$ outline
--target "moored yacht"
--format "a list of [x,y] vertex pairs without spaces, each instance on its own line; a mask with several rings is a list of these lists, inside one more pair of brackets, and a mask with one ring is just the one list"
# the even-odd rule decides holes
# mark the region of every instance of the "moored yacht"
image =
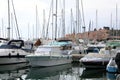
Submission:
[[53,42],[52,42],[46,45],[39,46],[35,52],[34,54],[27,55],[26,57],[32,67],[43,66],[52,66],[64,64],[71,63],[72,59],[71,53],[72,53],[71,47],[72,49],[71,43],[67,41],[68,42],[60,41],[55,41]]
[[11,41],[7,41],[9,42],[0,46],[0,65],[6,65],[15,64],[26,63],[29,62],[25,59],[25,55],[31,54],[29,53],[31,52],[24,50],[26,49],[21,48],[24,46],[24,41],[22,40],[9,40]]
[[81,57],[80,61],[83,65],[84,67],[89,68],[106,68],[106,67],[108,63],[111,58],[111,57],[115,57],[116,53],[115,49],[111,49],[107,47],[105,48],[100,49],[99,53],[95,54],[96,53],[90,53],[86,55],[82,58]]

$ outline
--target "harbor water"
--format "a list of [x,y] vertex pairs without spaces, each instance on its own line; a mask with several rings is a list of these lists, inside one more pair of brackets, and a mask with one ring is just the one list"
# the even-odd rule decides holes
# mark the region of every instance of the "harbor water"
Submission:
[[105,69],[90,69],[88,70],[84,68],[79,64],[81,63],[71,63],[73,64],[68,64],[56,66],[48,67],[38,67],[34,68],[30,67],[19,67],[22,65],[12,65],[0,66],[0,80],[117,80],[116,78],[120,75],[116,73],[110,73],[105,71]]

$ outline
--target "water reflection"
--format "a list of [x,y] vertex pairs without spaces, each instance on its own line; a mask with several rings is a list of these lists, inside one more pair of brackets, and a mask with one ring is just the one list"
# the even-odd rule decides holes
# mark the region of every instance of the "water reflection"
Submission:
[[71,73],[70,69],[72,68],[71,64],[67,64],[65,65],[55,66],[51,67],[37,68],[30,68],[30,70],[28,74],[27,75],[26,79],[42,79],[45,80],[43,79],[48,80],[59,80],[61,74],[65,74],[64,75],[69,73],[70,71]]
[[57,66],[49,67],[41,67],[43,68],[39,67],[36,68],[26,67],[19,68],[23,65],[16,65],[12,66],[14,65],[10,66],[11,65],[5,66],[0,66],[0,80],[2,79],[3,80],[9,80],[7,79],[12,80],[116,80],[117,74],[113,73],[109,73],[107,72],[103,69],[94,69],[92,70],[88,69],[88,70],[80,66],[80,64],[76,63],[78,64],[69,64]]
[[84,79],[94,79],[101,78],[105,78],[106,74],[104,69],[92,69],[94,70],[89,69],[85,69],[82,73],[81,78]]
[[106,75],[107,79],[112,80],[116,80],[116,78],[118,74],[114,73],[112,73],[106,72]]
[[22,63],[24,64],[20,64],[6,65],[0,65],[0,80],[13,80],[20,79],[23,74],[26,74],[27,70],[26,65],[26,63]]

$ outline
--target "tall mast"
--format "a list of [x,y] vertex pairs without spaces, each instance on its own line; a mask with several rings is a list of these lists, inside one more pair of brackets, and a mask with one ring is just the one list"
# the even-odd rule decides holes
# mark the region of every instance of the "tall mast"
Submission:
[[83,1],[81,0],[81,3],[82,11],[83,23],[84,26],[82,27],[86,27],[85,23],[85,19],[84,12]]
[[13,14],[11,12],[11,37],[13,40]]
[[[96,9],[96,28],[97,31],[98,24],[98,11]],[[98,34],[96,30],[96,40],[97,40],[98,36]]]
[[72,28],[73,30],[73,13],[71,8],[71,35],[73,32]]
[[114,36],[113,26],[112,21],[112,12],[110,16],[111,17],[110,22],[110,27],[112,31],[112,36]]
[[38,29],[37,31],[38,27],[38,18],[37,20],[38,16],[37,5],[36,6],[36,38],[37,40],[37,35],[38,31],[37,33]]
[[53,30],[54,32],[53,28],[54,30],[53,25],[53,0],[52,1],[52,40],[53,38]]
[[9,0],[8,1],[8,29],[7,27],[8,31],[8,35],[6,36],[8,36],[8,40],[10,40],[10,7]]
[[57,5],[58,1],[56,0],[56,13],[55,18],[56,16],[55,21],[55,41],[57,37]]
[[43,39],[45,38],[45,22],[46,24],[45,17],[45,10],[43,10],[43,27],[42,31]]
[[4,39],[5,35],[4,31],[5,33],[4,28],[4,22],[2,17],[2,26],[1,30],[3,31],[1,31],[3,35],[2,36]]
[[96,30],[98,26],[98,17],[97,19],[98,15],[98,11],[96,9]]
[[34,25],[32,25],[33,31],[33,41],[34,39]]
[[112,14],[111,12],[110,19],[111,17],[110,22],[110,26],[112,30],[113,23],[112,25]]
[[28,41],[30,38],[30,33],[29,35],[30,31],[30,27],[28,22]]
[[79,0],[76,0],[76,27],[77,31],[76,29],[77,33],[79,33]]
[[118,8],[116,3],[116,35],[115,33],[116,37],[117,40],[117,31],[118,21],[118,17],[117,19],[118,15],[117,7]]
[[62,24],[63,28],[63,37],[65,37],[65,32],[66,34],[65,29],[65,0],[63,0],[63,26]]

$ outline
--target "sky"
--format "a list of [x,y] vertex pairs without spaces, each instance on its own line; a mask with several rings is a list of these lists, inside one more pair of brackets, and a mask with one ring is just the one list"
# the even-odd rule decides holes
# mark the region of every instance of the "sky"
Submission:
[[[49,14],[50,6],[52,0],[13,0],[16,16],[17,18],[18,26],[20,33],[21,37],[25,39],[29,39],[28,38],[32,39],[36,37],[41,37],[44,35],[42,31],[43,29],[43,10],[45,10],[45,19],[46,25],[47,27],[48,18]],[[120,9],[120,0],[83,0],[83,5],[84,15],[86,30],[87,32],[89,24],[90,20],[92,23],[92,27],[95,28],[96,28],[96,10],[97,12],[97,23],[98,29],[103,27],[104,26],[111,26],[111,14],[112,16],[112,27],[115,27],[116,29],[116,4],[117,4],[118,11],[117,14],[118,18],[117,26],[118,26],[120,25],[120,21],[119,17],[120,12],[119,7]],[[0,0],[0,37],[7,37],[8,18],[8,9],[7,11],[8,6],[6,5],[8,5],[7,1],[9,0]],[[73,12],[74,20],[76,20],[76,0],[65,0],[65,19],[66,33],[70,33],[70,19],[71,11],[70,11],[72,8]],[[11,37],[13,37],[17,36],[16,31],[15,19],[14,17],[12,4],[12,0],[10,0],[10,4],[11,20],[11,25],[13,26],[11,30]],[[58,0],[58,21],[60,20],[61,14],[61,10],[63,7],[63,0]],[[37,7],[37,25],[38,27],[36,32],[36,5]],[[50,36],[53,34],[51,29],[53,28],[49,27],[50,32],[49,35]],[[79,0],[79,2],[80,10],[81,12],[81,0]],[[58,22],[58,27],[60,23],[61,22]],[[55,3],[54,5],[54,10],[55,8]],[[81,25],[82,26],[83,26],[82,22]],[[55,13],[55,12],[56,11],[52,12]],[[119,27],[117,27],[119,29],[120,29]],[[51,26],[51,23],[50,24]]]

